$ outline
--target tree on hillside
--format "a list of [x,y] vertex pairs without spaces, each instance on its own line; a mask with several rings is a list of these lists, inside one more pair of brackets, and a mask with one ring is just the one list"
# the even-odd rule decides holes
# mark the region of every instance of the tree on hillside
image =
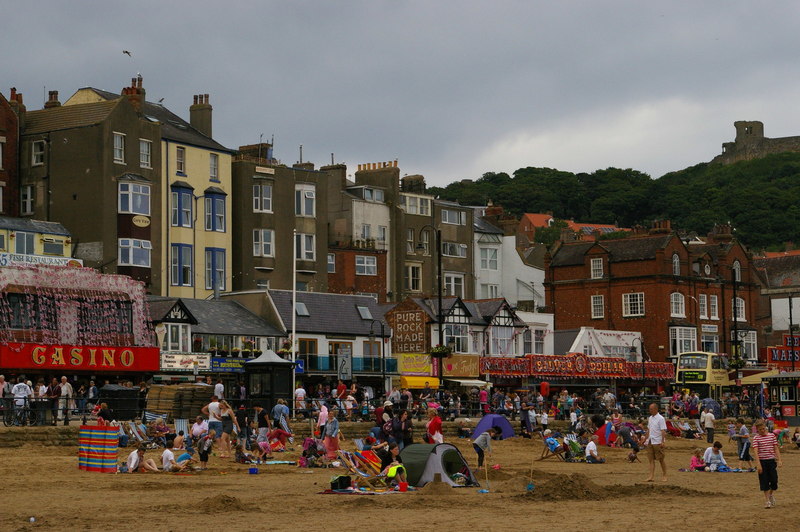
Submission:
[[549,247],[553,245],[556,241],[560,239],[563,230],[568,228],[567,222],[563,220],[555,219],[549,227],[540,227],[535,229],[534,236],[534,241],[538,243],[542,243]]

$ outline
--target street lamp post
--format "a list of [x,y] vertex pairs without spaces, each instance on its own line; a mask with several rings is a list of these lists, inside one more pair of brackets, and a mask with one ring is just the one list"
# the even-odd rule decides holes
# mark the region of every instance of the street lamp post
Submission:
[[[424,224],[421,229],[429,228],[434,232],[435,236],[434,244],[436,249],[437,267],[437,293],[438,307],[437,311],[438,331],[438,345],[444,346],[444,330],[443,307],[442,303],[443,289],[441,235],[441,230],[429,224]],[[442,364],[442,357],[437,356],[437,364],[440,387],[443,385]],[[426,248],[421,240],[416,249],[423,250]]]
[[634,337],[631,343],[630,350],[631,354],[636,354],[635,342],[638,340],[640,344],[640,347],[642,351],[641,358],[641,367],[642,385],[644,388],[645,374],[645,368],[644,351],[645,351],[642,338],[641,337]]
[[370,324],[369,336],[370,338],[370,344],[371,346],[374,338],[373,327],[375,322],[378,322],[380,325],[381,336],[380,343],[381,344],[380,351],[380,360],[382,381],[381,382],[384,393],[385,394],[387,386],[386,385],[385,360],[384,351],[385,353],[384,345],[385,337],[384,328],[384,324],[381,320],[373,319]]

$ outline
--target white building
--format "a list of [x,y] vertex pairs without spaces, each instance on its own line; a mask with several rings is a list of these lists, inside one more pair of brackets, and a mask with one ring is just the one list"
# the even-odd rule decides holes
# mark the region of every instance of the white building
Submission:
[[554,333],[554,315],[550,313],[527,312],[517,310],[515,315],[528,326],[528,330],[523,333],[523,354],[534,354],[551,355],[555,354],[554,345],[555,334]]
[[641,362],[641,333],[636,331],[598,330],[591,327],[582,327],[578,329],[573,329],[557,331],[554,336],[555,341],[554,348],[556,354],[577,353],[582,353],[588,356],[602,356],[624,358],[630,362]]

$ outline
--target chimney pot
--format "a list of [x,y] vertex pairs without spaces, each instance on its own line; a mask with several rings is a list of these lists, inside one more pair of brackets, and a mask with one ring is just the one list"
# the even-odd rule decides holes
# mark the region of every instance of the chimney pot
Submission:
[[198,104],[198,95],[194,95],[193,98],[193,104]]

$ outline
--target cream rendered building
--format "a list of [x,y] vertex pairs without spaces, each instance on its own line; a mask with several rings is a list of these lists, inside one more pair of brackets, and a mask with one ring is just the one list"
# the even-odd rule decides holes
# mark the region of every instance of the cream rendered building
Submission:
[[161,126],[161,146],[152,146],[143,139],[138,139],[141,158],[154,156],[155,150],[160,150],[161,174],[160,183],[151,183],[150,187],[159,189],[150,193],[153,209],[160,208],[162,225],[152,229],[152,247],[160,247],[160,256],[165,258],[160,265],[152,264],[153,269],[160,269],[159,286],[152,286],[152,292],[159,295],[188,298],[208,298],[215,290],[230,291],[232,286],[232,246],[231,203],[232,179],[231,172],[232,152],[212,139],[212,110],[207,94],[195,95],[190,109],[190,123],[184,120],[160,104],[146,101],[140,77],[132,80],[132,87],[124,89],[122,95],[90,87],[79,89],[64,105],[114,100],[133,92],[140,95],[137,109],[145,118]]

